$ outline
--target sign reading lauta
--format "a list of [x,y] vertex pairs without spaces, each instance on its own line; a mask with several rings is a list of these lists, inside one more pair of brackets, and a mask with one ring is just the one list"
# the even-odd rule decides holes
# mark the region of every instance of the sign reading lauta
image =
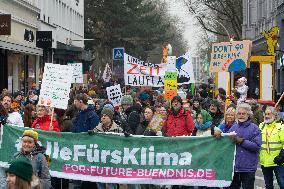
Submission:
[[249,59],[252,43],[252,42],[248,40],[243,40],[245,41],[236,41],[230,42],[214,43],[212,46],[211,60],[210,67],[210,72],[223,72],[225,71],[230,72],[244,70],[246,69],[248,60]]
[[[230,185],[232,178],[235,146],[227,135],[219,139],[212,137],[144,137],[140,136],[132,137],[127,137],[111,134],[95,133],[93,136],[86,133],[60,133],[38,130],[40,143],[47,148],[46,152],[51,158],[50,172],[52,176],[57,177],[78,180],[112,183],[139,184],[178,185],[206,186],[215,187],[225,187]],[[0,165],[5,166],[11,159],[16,151],[20,149],[21,136],[24,129],[13,126],[5,125],[4,128],[2,148],[0,150]]]
[[50,106],[61,109],[67,109],[69,97],[70,90],[72,79],[72,75],[73,71],[71,67],[67,65],[62,65],[49,63],[45,63],[43,78],[40,93],[38,105]]
[[136,86],[150,86],[159,87],[164,86],[164,81],[165,73],[170,67],[174,72],[176,69],[177,75],[177,84],[187,84],[195,82],[194,78],[193,65],[192,67],[191,57],[189,51],[183,55],[177,58],[169,57],[172,61],[165,64],[154,64],[147,62],[141,60],[125,53],[124,56],[124,73],[125,85]]

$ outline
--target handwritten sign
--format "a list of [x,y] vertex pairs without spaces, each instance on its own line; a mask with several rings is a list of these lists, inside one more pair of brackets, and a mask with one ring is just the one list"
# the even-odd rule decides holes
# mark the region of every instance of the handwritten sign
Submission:
[[170,100],[174,98],[173,97],[177,96],[177,90],[166,90],[164,96],[166,100]]
[[173,80],[177,79],[177,72],[165,72],[165,80]]
[[177,90],[177,85],[178,87],[177,82],[177,80],[165,80],[165,87],[164,85],[166,91],[167,90]]
[[165,99],[170,100],[175,96],[177,96],[178,83],[177,82],[177,75],[178,75],[176,71],[166,71],[165,76],[165,87],[164,85],[165,93]]
[[247,66],[247,62],[249,58],[252,44],[252,42],[248,40],[243,40],[245,41],[236,41],[230,42],[214,43],[212,46],[210,69],[211,72],[231,72],[236,71],[245,70]]
[[176,69],[176,56],[168,56],[167,59],[167,70],[170,70],[175,71]]
[[108,98],[112,103],[114,107],[117,106],[121,105],[121,101],[122,95],[120,84],[117,85],[108,87],[106,89],[108,97]]
[[170,61],[166,64],[154,64],[147,62],[141,60],[125,53],[124,56],[124,73],[125,85],[136,86],[143,86],[160,87],[164,86],[165,74],[169,67],[168,63],[170,62],[171,65],[175,66],[172,71],[176,71],[178,79],[178,84],[186,84],[195,82],[194,77],[193,67],[192,65],[190,53],[186,53],[178,58],[168,57]]
[[70,66],[73,71],[72,82],[73,83],[81,83],[85,82],[83,80],[83,68],[82,63],[69,63],[68,66]]
[[67,109],[72,78],[72,69],[71,67],[67,65],[62,65],[49,63],[45,63],[44,71],[42,83],[39,99],[39,105],[50,106],[61,109]]

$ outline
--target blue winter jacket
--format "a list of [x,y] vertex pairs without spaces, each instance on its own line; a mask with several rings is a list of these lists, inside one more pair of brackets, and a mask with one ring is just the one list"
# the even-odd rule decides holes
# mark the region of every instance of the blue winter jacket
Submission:
[[237,143],[236,147],[235,166],[234,172],[255,172],[257,169],[257,167],[259,159],[259,153],[261,145],[261,134],[260,130],[258,126],[251,122],[251,120],[248,120],[242,123],[237,123],[232,126],[229,131],[230,132],[236,132],[238,137],[244,138],[244,140],[239,146]]
[[72,132],[75,133],[86,132],[89,130],[93,130],[99,123],[100,119],[96,113],[94,111],[94,107],[92,106],[88,106],[88,108],[79,112],[73,122],[73,127]]

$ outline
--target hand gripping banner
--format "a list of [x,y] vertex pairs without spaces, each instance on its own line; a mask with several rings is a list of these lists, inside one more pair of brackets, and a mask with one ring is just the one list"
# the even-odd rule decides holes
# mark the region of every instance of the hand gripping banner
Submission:
[[[148,137],[139,136],[127,137],[113,134],[95,133],[92,136],[87,133],[64,133],[50,132],[37,130],[39,133],[39,143],[47,148],[46,153],[51,159],[50,172],[52,176],[69,179],[97,182],[135,184],[179,185],[203,186],[216,187],[224,187],[229,186],[232,180],[235,149],[235,145],[230,140],[228,136],[224,136],[220,140],[213,137]],[[21,136],[25,128],[21,128],[13,126],[3,125],[2,142],[0,153],[0,166],[6,166],[10,162],[14,154],[21,149]]]

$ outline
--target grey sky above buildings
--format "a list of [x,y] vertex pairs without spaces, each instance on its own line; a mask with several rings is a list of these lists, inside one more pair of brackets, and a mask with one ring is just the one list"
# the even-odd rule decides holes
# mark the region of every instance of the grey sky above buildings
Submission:
[[196,54],[198,50],[196,46],[201,40],[201,36],[204,35],[204,31],[202,29],[198,24],[197,20],[193,17],[195,16],[189,14],[187,9],[183,4],[182,0],[166,0],[166,1],[168,5],[168,10],[170,14],[170,15],[175,16],[179,19],[178,26],[179,29],[183,30],[184,39],[186,40],[187,46],[193,56]]

